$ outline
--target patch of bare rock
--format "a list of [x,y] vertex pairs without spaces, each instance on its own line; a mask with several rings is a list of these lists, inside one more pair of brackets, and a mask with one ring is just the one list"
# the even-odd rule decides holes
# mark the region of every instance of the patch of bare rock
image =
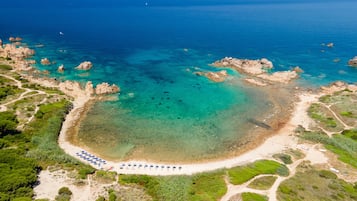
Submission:
[[75,68],[77,69],[80,70],[90,70],[93,66],[92,62],[88,61],[85,61],[83,62],[79,65]]
[[348,65],[353,67],[357,67],[357,56],[355,56],[355,57],[349,60]]

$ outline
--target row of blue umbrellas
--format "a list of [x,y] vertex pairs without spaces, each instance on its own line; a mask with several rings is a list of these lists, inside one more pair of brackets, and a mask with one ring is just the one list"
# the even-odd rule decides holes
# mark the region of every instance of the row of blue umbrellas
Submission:
[[163,165],[141,164],[137,164],[133,163],[133,164],[130,163],[126,164],[124,163],[120,165],[120,169],[124,169],[125,167],[128,168],[148,168],[152,169],[153,168],[158,169],[162,168],[160,169],[164,169],[171,170],[169,169],[176,170],[176,169],[181,170],[182,168],[181,166],[177,166]]
[[108,163],[106,161],[98,157],[87,152],[83,150],[81,152],[77,152],[76,155],[85,160],[95,165],[101,166],[100,165]]

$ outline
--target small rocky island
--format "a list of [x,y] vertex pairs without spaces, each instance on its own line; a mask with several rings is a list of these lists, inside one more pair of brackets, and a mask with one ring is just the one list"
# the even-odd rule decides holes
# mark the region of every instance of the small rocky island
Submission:
[[357,56],[353,57],[355,58],[349,60],[348,65],[353,67],[357,67]]
[[285,71],[281,71],[270,73],[269,72],[273,67],[273,63],[265,58],[255,60],[243,59],[239,59],[230,57],[226,57],[213,63],[212,66],[217,67],[231,68],[246,76],[245,81],[252,84],[259,86],[266,86],[270,84],[277,83],[284,83],[284,84],[288,83],[299,76],[298,73],[302,71],[300,67],[296,67],[292,70]]

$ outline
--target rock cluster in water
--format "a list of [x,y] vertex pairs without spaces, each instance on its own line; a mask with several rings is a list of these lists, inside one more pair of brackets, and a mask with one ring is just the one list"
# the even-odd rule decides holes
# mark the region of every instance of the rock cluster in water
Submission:
[[21,42],[22,40],[22,38],[20,37],[9,37],[9,41],[14,43],[15,42]]
[[50,65],[51,63],[49,59],[47,58],[42,58],[40,62],[41,62],[42,65]]
[[[57,87],[68,95],[75,97],[92,97],[97,95],[101,95],[112,94],[120,92],[120,88],[114,84],[110,85],[105,82],[98,84],[95,88],[92,83],[93,82],[88,81],[84,88],[84,90],[78,82],[68,81],[58,83],[56,80],[48,78],[36,78],[29,75],[28,79],[33,82],[49,87]],[[7,60],[11,60],[12,65],[16,70],[25,71],[29,71],[34,69],[30,66],[37,62],[27,59],[35,54],[34,50],[11,43],[11,44],[0,45],[0,57],[1,57]],[[92,67],[92,63],[87,61],[80,64],[77,68],[80,69],[87,70]],[[41,59],[41,64],[46,65],[52,64],[51,63],[48,58]],[[22,40],[21,38],[17,37],[10,40],[12,42],[18,42]],[[64,66],[60,65],[57,70],[60,72],[64,72]]]
[[249,83],[260,86],[265,86],[269,84],[276,83],[287,83],[294,79],[298,77],[298,72],[302,72],[302,69],[300,67],[296,67],[292,70],[286,71],[280,71],[272,73],[268,73],[269,70],[273,68],[273,63],[267,59],[264,58],[255,60],[241,59],[234,58],[230,57],[226,57],[222,59],[211,64],[216,67],[222,67],[231,68],[239,72],[248,76],[250,76],[244,80]]
[[93,66],[93,64],[89,61],[85,61],[83,62],[79,65],[76,67],[76,69],[81,70],[90,70]]
[[349,60],[348,65],[355,67],[357,67],[357,56],[353,57],[355,58]]

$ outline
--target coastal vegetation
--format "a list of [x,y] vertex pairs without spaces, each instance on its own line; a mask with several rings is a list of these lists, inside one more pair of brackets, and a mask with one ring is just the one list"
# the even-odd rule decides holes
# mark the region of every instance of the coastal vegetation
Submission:
[[[24,97],[9,105],[6,111],[0,112],[0,201],[17,200],[32,200],[33,194],[33,188],[37,181],[37,175],[40,170],[46,168],[50,165],[58,165],[68,168],[76,169],[83,175],[94,172],[94,169],[81,163],[70,156],[67,155],[58,147],[57,140],[60,129],[65,116],[71,107],[71,103],[64,98],[59,96],[52,99],[37,93],[30,92],[26,95],[31,95],[40,96],[39,100]],[[14,81],[3,76],[0,76],[0,84],[1,88],[0,93],[1,99],[5,104],[20,97],[24,90],[17,87]],[[21,129],[18,129],[19,125],[19,118],[24,107],[31,112],[28,119],[33,115],[33,120]],[[24,82],[24,80],[19,80],[19,76],[10,72],[11,68],[7,65],[0,65],[1,73],[18,81]],[[59,192],[58,200],[69,200],[68,192],[63,189]],[[43,100],[48,100],[41,104],[37,104]],[[36,106],[39,110],[34,114]],[[48,89],[49,92],[55,89]],[[56,94],[61,94],[58,90]]]
[[282,182],[278,189],[277,195],[279,200],[294,200],[298,201],[303,200],[338,200],[351,201],[357,199],[357,184],[352,184],[340,179],[333,173],[329,171],[325,170],[318,170],[309,165],[304,166],[306,167],[300,167],[299,171],[295,175],[289,179]]
[[257,194],[258,193],[244,192],[246,193],[242,193],[242,201],[268,201],[268,197],[263,195]]
[[270,174],[274,175],[276,174],[282,176],[287,176],[289,175],[289,171],[287,167],[286,166],[275,161],[267,160],[260,160],[253,163],[249,164],[245,166],[235,167],[228,170],[229,179],[232,184],[236,185],[244,183],[259,175],[264,174]]
[[252,181],[248,186],[250,188],[261,190],[266,190],[270,189],[272,185],[273,185],[277,178],[276,176],[262,176],[264,177],[257,178]]
[[147,193],[155,200],[183,200],[208,200],[206,201],[213,200],[211,201],[217,200],[223,196],[226,193],[227,189],[226,185],[224,181],[224,171],[218,171],[216,172],[204,173],[191,176],[177,176],[159,177],[140,175],[119,175],[119,183],[123,185],[138,185],[144,188]]

